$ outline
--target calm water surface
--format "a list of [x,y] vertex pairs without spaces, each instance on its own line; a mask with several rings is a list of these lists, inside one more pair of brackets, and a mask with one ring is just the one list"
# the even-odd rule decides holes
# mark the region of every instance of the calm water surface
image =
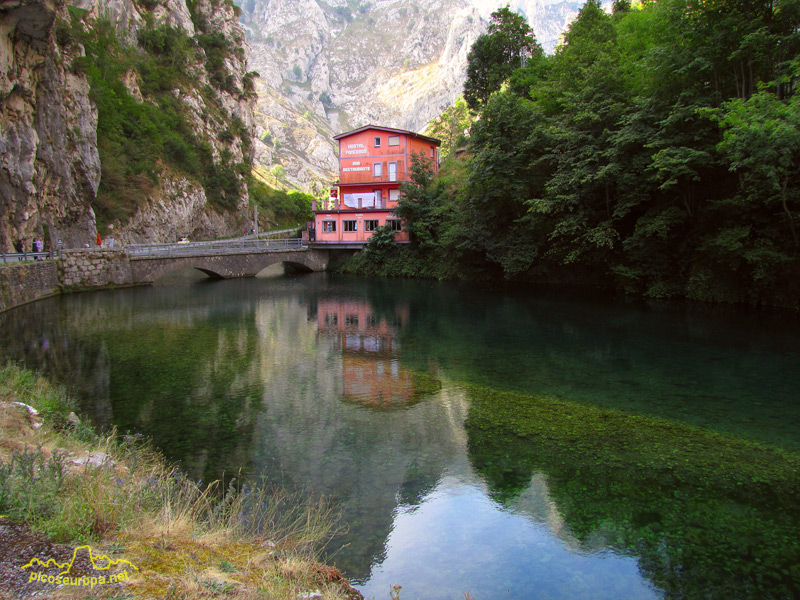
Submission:
[[0,315],[0,339],[5,354],[66,384],[99,426],[144,433],[194,478],[209,481],[239,471],[336,499],[349,532],[331,547],[332,558],[368,598],[387,599],[391,585],[402,584],[402,599],[462,598],[468,590],[475,599],[791,598],[800,592],[800,336],[796,323],[770,316],[560,300],[529,294],[496,293],[430,282],[374,281],[313,275],[152,287],[71,295],[38,302]]

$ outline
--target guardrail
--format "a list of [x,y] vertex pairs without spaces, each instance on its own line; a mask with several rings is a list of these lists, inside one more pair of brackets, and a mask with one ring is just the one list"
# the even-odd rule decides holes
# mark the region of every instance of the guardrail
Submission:
[[44,251],[42,252],[5,253],[0,253],[0,262],[4,264],[7,263],[23,262],[31,260],[37,260],[35,261],[59,258],[57,251]]
[[210,241],[161,244],[132,244],[124,247],[131,257],[156,256],[188,256],[210,254],[220,254],[290,249],[306,247],[306,243],[300,238],[280,238],[246,239],[241,238],[233,240]]
[[[218,254],[289,249],[306,247],[307,242],[300,238],[238,238],[231,240],[208,241],[179,243],[157,244],[131,244],[127,245],[117,244],[115,249],[127,251],[130,256],[188,256],[206,254]],[[0,264],[15,263],[36,260],[44,260],[60,258],[57,251],[46,251],[42,252],[0,253]],[[99,250],[107,248],[95,248]]]

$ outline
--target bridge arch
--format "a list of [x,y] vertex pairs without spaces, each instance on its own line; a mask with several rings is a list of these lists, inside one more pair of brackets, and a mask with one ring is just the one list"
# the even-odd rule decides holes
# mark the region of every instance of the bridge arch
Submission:
[[307,273],[315,271],[305,263],[297,261],[282,260],[284,261],[276,261],[261,269],[256,275],[257,276],[267,269],[276,265],[282,265],[292,272]]

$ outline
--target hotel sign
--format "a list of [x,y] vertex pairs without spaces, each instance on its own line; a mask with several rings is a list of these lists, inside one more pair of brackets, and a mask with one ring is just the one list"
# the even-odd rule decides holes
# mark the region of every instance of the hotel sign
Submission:
[[363,155],[367,153],[367,148],[365,144],[358,143],[348,144],[344,152],[345,155]]

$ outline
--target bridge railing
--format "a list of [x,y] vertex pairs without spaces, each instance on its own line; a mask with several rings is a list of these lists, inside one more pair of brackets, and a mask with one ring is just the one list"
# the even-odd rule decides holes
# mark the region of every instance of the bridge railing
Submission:
[[306,243],[300,238],[276,238],[250,239],[238,238],[240,239],[181,243],[157,244],[136,244],[126,245],[125,248],[131,256],[183,256],[268,251],[275,251],[305,247]]
[[44,251],[40,252],[7,253],[0,253],[0,264],[22,262],[33,260],[39,261],[40,260],[45,260],[59,258],[59,254],[54,251]]

